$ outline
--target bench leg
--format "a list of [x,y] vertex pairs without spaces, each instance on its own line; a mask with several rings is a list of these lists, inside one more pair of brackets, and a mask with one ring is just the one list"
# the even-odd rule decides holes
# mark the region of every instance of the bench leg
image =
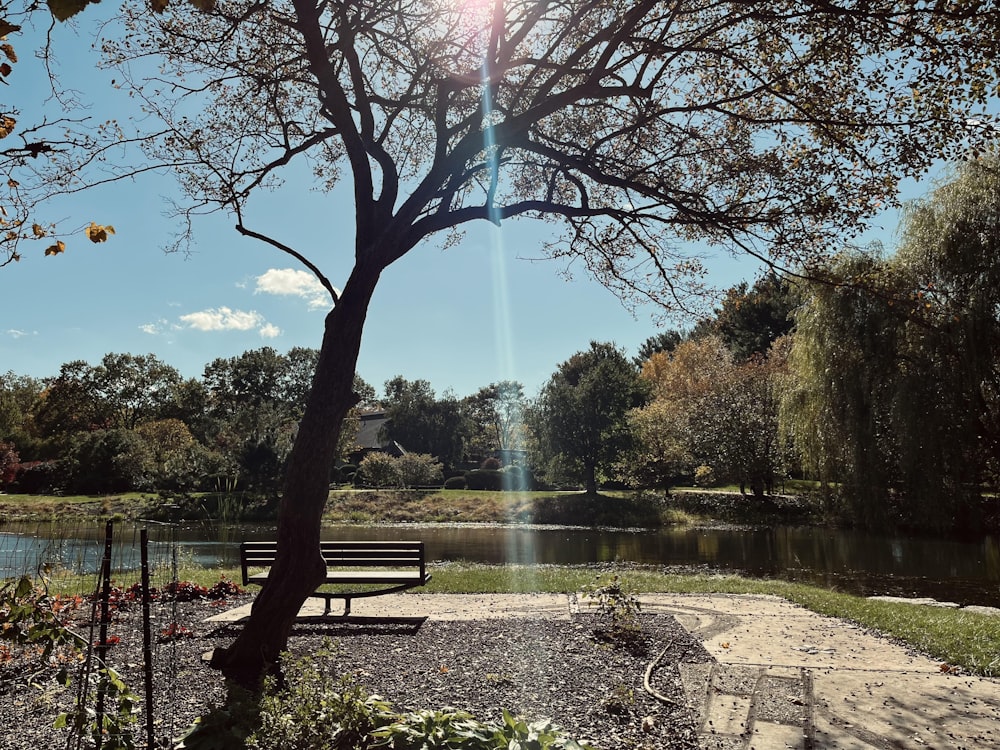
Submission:
[[347,617],[346,616],[350,615],[351,607],[351,597],[345,597],[345,606],[343,616]]

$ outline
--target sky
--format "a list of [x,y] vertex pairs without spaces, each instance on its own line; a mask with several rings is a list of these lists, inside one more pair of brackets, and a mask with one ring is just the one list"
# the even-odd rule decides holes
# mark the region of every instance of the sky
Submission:
[[[77,231],[60,257],[43,257],[44,243],[22,246],[23,260],[0,269],[0,371],[39,377],[55,376],[64,362],[80,359],[96,365],[105,353],[153,354],[188,377],[200,377],[209,361],[267,345],[283,353],[296,346],[319,348],[327,304],[314,279],[290,257],[236,232],[229,216],[204,216],[195,226],[196,245],[190,255],[164,253],[178,226],[166,213],[175,190],[172,175],[164,174],[79,195],[46,206],[46,215],[66,227],[83,227],[91,221],[113,225],[117,233],[104,244],[92,244]],[[357,372],[380,392],[385,381],[395,376],[428,380],[438,394],[451,390],[460,398],[500,379],[518,380],[532,397],[563,361],[595,341],[613,341],[633,357],[644,340],[666,327],[685,325],[675,319],[658,326],[659,310],[647,306],[630,313],[613,294],[588,277],[585,268],[539,259],[551,225],[521,221],[495,228],[487,224],[471,229],[459,245],[446,250],[430,242],[418,247],[383,273],[368,318]],[[281,239],[317,260],[335,287],[344,282],[353,256],[353,212],[349,195],[311,193],[300,181],[251,205],[250,228],[278,233]],[[95,70],[84,32],[67,27],[55,30],[69,39],[56,45],[63,81],[98,101],[94,116],[105,117],[112,73]],[[22,53],[6,93],[28,114],[46,90],[41,63]],[[708,259],[709,283],[723,290],[745,280],[752,282],[759,270],[756,263],[723,255]],[[874,236],[891,245],[896,219],[888,215]]]

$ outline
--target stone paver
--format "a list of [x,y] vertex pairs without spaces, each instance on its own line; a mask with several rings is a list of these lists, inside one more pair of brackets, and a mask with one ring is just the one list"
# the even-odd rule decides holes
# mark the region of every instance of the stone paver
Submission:
[[[672,614],[704,644],[717,663],[681,666],[681,679],[705,750],[875,750],[984,749],[1000,748],[1000,681],[944,672],[941,664],[843,621],[818,615],[777,597],[760,595],[642,595],[643,610]],[[580,602],[562,595],[442,595],[413,593],[355,600],[351,617],[420,617],[450,619],[533,616],[567,617]],[[214,621],[234,621],[248,614],[249,606],[213,617]],[[322,600],[307,603],[303,615],[322,614]]]

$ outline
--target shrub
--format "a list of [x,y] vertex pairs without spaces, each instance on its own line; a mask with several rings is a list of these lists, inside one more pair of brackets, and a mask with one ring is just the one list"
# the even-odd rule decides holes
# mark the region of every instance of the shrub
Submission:
[[710,466],[706,465],[700,465],[695,469],[694,476],[694,482],[696,486],[703,487],[712,487],[717,481],[714,469]]
[[363,484],[378,488],[398,488],[402,486],[402,481],[396,460],[388,454],[379,452],[371,452],[360,461],[356,478],[360,477]]
[[501,474],[499,470],[491,470],[481,469],[471,471],[466,473],[465,477],[468,489],[473,490],[483,490],[498,491],[502,489]]
[[73,439],[61,465],[67,484],[66,491],[88,494],[109,493],[147,488],[150,453],[143,440],[133,431],[121,429],[108,429],[76,434]]
[[43,494],[53,492],[56,488],[60,474],[58,461],[33,461],[18,464],[14,469],[14,479],[10,486],[13,491],[26,494]]
[[467,488],[467,482],[465,476],[453,476],[444,481],[444,489],[455,490],[462,490]]
[[366,691],[347,677],[334,679],[334,653],[328,641],[317,653],[289,662],[283,660],[284,685],[279,688],[275,678],[266,678],[260,705],[259,728],[246,739],[246,747],[256,750],[307,750],[354,749],[367,747],[369,735],[388,719],[389,706],[377,697],[368,695]]
[[395,460],[401,483],[406,488],[418,486],[441,486],[443,479],[442,464],[436,461],[434,457],[428,454],[406,453]]
[[0,441],[0,490],[12,482],[16,473],[16,468],[19,464],[19,456],[13,444]]
[[498,458],[492,457],[488,457],[481,462],[480,469],[487,470],[499,470],[501,467],[501,463]]
[[530,469],[514,465],[510,465],[501,470],[502,489],[506,491],[530,491],[534,489],[535,481]]

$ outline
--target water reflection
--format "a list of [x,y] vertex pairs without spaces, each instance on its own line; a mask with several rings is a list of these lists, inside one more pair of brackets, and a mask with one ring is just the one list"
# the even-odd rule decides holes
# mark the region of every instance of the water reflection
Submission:
[[[625,561],[654,566],[689,567],[814,583],[859,594],[920,595],[960,602],[1000,606],[1000,540],[993,536],[971,541],[903,537],[807,527],[739,528],[673,528],[655,531],[594,530],[577,528],[420,525],[416,526],[326,527],[322,535],[327,539],[424,539],[430,560],[522,564],[581,564]],[[103,525],[9,524],[0,535],[0,577],[34,571],[42,560],[78,572],[96,570],[102,550]],[[150,526],[154,565],[169,565],[175,549],[183,559],[205,566],[237,566],[239,540],[274,538],[274,526],[202,525],[185,527]],[[116,532],[115,567],[138,567],[138,528],[120,526]]]

